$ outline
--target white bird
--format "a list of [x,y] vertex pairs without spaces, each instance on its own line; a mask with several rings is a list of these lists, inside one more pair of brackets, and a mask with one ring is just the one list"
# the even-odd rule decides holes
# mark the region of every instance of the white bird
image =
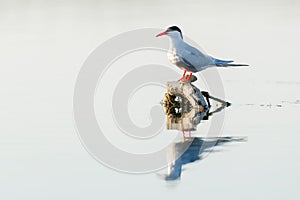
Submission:
[[[155,36],[157,37],[165,35],[169,36],[170,40],[170,49],[168,55],[169,60],[174,64],[184,71],[182,78],[178,81],[189,82],[192,77],[192,73],[198,72],[210,67],[215,67],[215,66],[219,67],[238,66],[249,66],[246,64],[234,64],[232,60],[227,61],[214,58],[200,51],[199,50],[183,41],[182,31],[176,26],[171,26],[165,31]],[[191,72],[187,79],[185,76],[186,71]]]

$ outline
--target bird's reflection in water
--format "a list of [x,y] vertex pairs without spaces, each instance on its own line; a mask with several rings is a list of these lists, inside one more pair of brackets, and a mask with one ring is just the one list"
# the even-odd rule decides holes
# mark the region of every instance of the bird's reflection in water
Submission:
[[[167,117],[167,130],[178,130],[182,132],[183,136],[183,141],[171,144],[169,147],[167,155],[168,163],[168,170],[167,174],[163,176],[165,180],[178,180],[181,176],[182,166],[202,159],[205,152],[212,151],[212,148],[227,143],[241,141],[245,141],[245,138],[241,137],[191,137],[191,131],[195,131],[202,120],[208,120],[213,114],[221,111],[231,105],[229,103],[217,98],[211,96],[206,92],[200,92],[200,90],[190,83],[181,83],[171,82],[167,84],[168,91],[166,94],[164,102],[164,106]],[[219,105],[213,109],[209,99],[213,99],[214,101],[219,103]]]
[[185,165],[202,159],[202,155],[204,152],[211,151],[213,147],[225,144],[226,143],[241,141],[245,141],[245,138],[241,137],[224,137],[206,138],[192,137],[182,142],[175,143],[169,147],[167,158],[169,160],[168,171],[166,175],[164,176],[165,180],[175,180],[180,179],[183,165]]

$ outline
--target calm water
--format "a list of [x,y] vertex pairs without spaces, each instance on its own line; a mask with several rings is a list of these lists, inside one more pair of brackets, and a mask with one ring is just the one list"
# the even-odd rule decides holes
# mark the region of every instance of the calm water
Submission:
[[[299,145],[300,135],[299,122],[300,100],[299,92],[300,88],[298,59],[300,26],[299,3],[295,1],[254,1],[246,3],[232,0],[224,2],[191,0],[183,2],[165,1],[161,3],[156,2],[90,1],[85,3],[78,1],[53,2],[43,1],[0,1],[0,8],[1,98],[0,155],[1,195],[3,199],[141,199],[167,198],[174,199],[192,198],[223,199],[299,199],[300,157]],[[83,62],[94,49],[104,41],[121,32],[144,27],[157,27],[164,28],[171,24],[176,24],[182,28],[184,33],[197,42],[207,53],[220,58],[227,58],[249,63],[252,67],[240,69],[219,69],[227,100],[233,105],[225,109],[225,123],[222,130],[222,137],[235,138],[247,138],[247,141],[224,142],[214,148],[213,152],[191,163],[183,165],[180,181],[164,181],[162,177],[168,169],[155,173],[136,175],[120,173],[104,167],[92,158],[83,147],[76,133],[73,116],[72,101],[75,80]],[[159,90],[148,103],[158,102],[163,98],[164,90]],[[144,116],[137,119],[142,124],[149,119]],[[197,130],[205,129],[207,122],[199,125]],[[195,140],[196,146],[201,144],[201,138]]]

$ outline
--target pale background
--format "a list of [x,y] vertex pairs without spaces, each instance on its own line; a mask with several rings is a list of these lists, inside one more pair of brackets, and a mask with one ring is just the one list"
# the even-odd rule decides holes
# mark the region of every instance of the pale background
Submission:
[[[195,0],[175,1],[29,1],[0,0],[0,73],[1,95],[0,116],[2,122],[0,128],[0,199],[139,199],[170,198],[175,199],[192,198],[215,199],[299,199],[300,158],[299,151],[299,95],[300,83],[299,79],[300,25],[300,2],[295,0],[259,1],[199,1]],[[251,68],[239,69],[223,69],[219,71],[223,80],[227,99],[235,104],[227,110],[223,134],[230,136],[248,136],[248,142],[219,148],[220,152],[213,153],[203,160],[188,166],[180,182],[171,185],[158,178],[155,174],[139,175],[122,174],[106,168],[93,159],[82,146],[75,130],[72,111],[72,98],[75,80],[82,64],[89,54],[104,41],[121,32],[144,27],[166,27],[174,24],[180,26],[185,34],[200,44],[205,51],[216,57],[232,59],[250,64]],[[283,107],[275,107],[279,103]]]

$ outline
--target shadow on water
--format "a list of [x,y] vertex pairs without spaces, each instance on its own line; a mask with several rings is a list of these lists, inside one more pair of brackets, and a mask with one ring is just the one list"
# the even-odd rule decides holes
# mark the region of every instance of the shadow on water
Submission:
[[[168,170],[166,174],[161,176],[165,180],[169,181],[174,180],[179,180],[183,170],[183,166],[203,159],[205,152],[212,152],[214,147],[233,142],[245,142],[247,137],[192,137],[191,131],[195,131],[202,120],[209,120],[212,115],[222,111],[227,107],[231,105],[230,103],[212,96],[210,96],[208,92],[202,92],[195,86],[189,83],[168,82],[167,85],[168,90],[165,96],[164,103],[163,105],[167,116],[167,130],[177,130],[181,132],[183,136],[181,141],[171,144],[167,152]],[[211,100],[217,103],[218,106],[212,106]]]

